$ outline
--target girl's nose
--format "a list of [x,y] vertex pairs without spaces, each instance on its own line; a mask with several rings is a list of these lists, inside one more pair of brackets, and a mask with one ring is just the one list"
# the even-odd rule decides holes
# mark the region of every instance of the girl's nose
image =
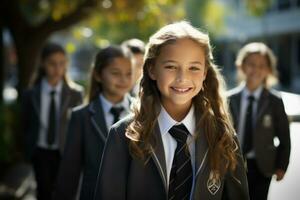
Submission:
[[187,73],[183,70],[178,70],[176,78],[177,83],[178,82],[184,82],[188,77]]

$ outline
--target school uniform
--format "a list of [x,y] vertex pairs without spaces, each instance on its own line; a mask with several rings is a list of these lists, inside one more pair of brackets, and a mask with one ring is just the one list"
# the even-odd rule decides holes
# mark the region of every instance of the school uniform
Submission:
[[[94,194],[95,186],[97,178],[98,170],[105,142],[108,134],[108,130],[114,122],[113,117],[109,110],[114,106],[124,108],[120,114],[120,118],[125,117],[130,111],[130,105],[133,99],[128,95],[125,96],[122,102],[116,105],[112,105],[102,94],[100,96],[87,105],[76,108],[73,110],[71,120],[68,131],[68,135],[66,147],[61,164],[56,187],[53,199],[71,200],[75,198],[78,188],[80,191],[80,199],[85,200],[92,199]],[[80,184],[80,178],[82,175],[82,181]]]
[[[62,151],[63,151],[65,138],[66,126],[68,122],[70,108],[77,106],[82,102],[82,90],[80,86],[75,85],[71,88],[66,82],[62,81],[55,87],[51,87],[45,79],[42,79],[39,83],[32,88],[25,91],[22,97],[22,121],[24,133],[25,145],[25,155],[26,159],[32,162],[37,182],[38,199],[50,199],[49,194],[53,187],[57,173]],[[48,140],[49,134],[48,130],[51,122],[55,122],[55,126],[53,129],[51,143]],[[50,117],[49,113],[52,109],[54,112],[50,121]],[[53,102],[53,108],[51,106]]]
[[[241,141],[242,149],[248,142],[245,140],[252,140],[251,148],[246,152],[244,152],[244,157],[246,158],[248,166],[248,174],[250,197],[255,200],[266,199],[272,175],[274,174],[276,169],[280,169],[286,171],[289,163],[290,147],[290,135],[288,119],[284,109],[283,101],[277,91],[273,90],[268,90],[262,86],[258,88],[253,92],[248,91],[246,87],[242,85],[234,89],[229,92],[230,109],[234,123],[234,126],[237,131],[239,140]],[[248,96],[253,95],[253,102],[252,132],[250,137],[247,136],[248,133],[246,129],[246,108],[249,103]],[[274,143],[275,140],[279,140],[279,144]]]
[[150,200],[154,199],[159,200],[168,200],[170,180],[175,149],[178,143],[169,135],[170,129],[173,125],[183,124],[190,133],[187,138],[188,150],[190,154],[193,175],[190,199],[202,199],[219,200],[223,199],[238,200],[248,199],[247,181],[242,158],[239,153],[237,168],[234,173],[228,172],[224,178],[220,178],[214,179],[208,164],[208,145],[201,130],[198,138],[194,139],[195,128],[194,113],[194,108],[192,108],[182,122],[175,122],[162,107],[153,135],[154,140],[151,140],[151,154],[144,160],[140,160],[131,156],[128,148],[129,140],[125,134],[127,125],[132,121],[132,117],[119,122],[112,127],[109,134],[100,166],[96,190],[94,200],[106,200],[110,199],[127,200],[132,200],[139,199]]

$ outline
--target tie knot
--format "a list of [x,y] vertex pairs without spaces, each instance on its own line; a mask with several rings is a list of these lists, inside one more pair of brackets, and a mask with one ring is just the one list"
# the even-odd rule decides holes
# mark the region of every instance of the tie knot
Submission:
[[54,91],[53,89],[50,93],[50,96],[53,97],[56,93],[55,89]]
[[178,142],[182,143],[186,143],[186,142],[189,132],[185,126],[186,125],[180,124],[178,125],[174,125],[169,131],[169,132],[174,139]]
[[124,109],[123,107],[111,107],[110,112],[112,114],[115,116],[119,116]]
[[248,98],[249,102],[253,103],[252,102],[256,99],[255,98],[253,95],[249,95]]

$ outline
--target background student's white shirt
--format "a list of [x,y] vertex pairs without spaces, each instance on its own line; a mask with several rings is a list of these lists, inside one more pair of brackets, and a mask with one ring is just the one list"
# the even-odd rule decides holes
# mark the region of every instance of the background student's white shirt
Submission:
[[[244,132],[246,113],[247,108],[249,103],[248,96],[252,94],[254,96],[255,100],[253,103],[253,109],[252,114],[253,114],[252,118],[253,120],[252,121],[254,122],[253,127],[255,127],[255,123],[256,119],[258,102],[260,97],[263,90],[263,86],[258,87],[255,91],[251,93],[247,88],[246,86],[245,86],[242,92],[241,96],[240,113],[240,117],[239,115],[240,120],[238,128],[238,138],[240,142],[241,146],[243,146]],[[245,156],[248,158],[254,158],[255,156],[254,150],[253,149]]]
[[169,130],[175,125],[180,124],[184,124],[190,133],[187,139],[187,143],[189,148],[189,152],[190,152],[193,171],[193,174],[195,174],[195,142],[193,137],[195,134],[195,123],[194,106],[192,106],[189,112],[183,120],[179,122],[175,121],[167,112],[164,108],[165,107],[161,106],[161,110],[159,115],[158,118],[158,122],[159,126],[164,149],[166,163],[167,179],[167,184],[169,184],[169,179],[175,152],[177,145],[177,143],[175,139],[169,134]]
[[[38,139],[37,144],[38,147],[45,149],[55,150],[59,149],[59,138],[58,134],[59,126],[59,114],[61,99],[61,95],[63,83],[63,81],[61,81],[54,87],[51,86],[46,79],[42,79],[41,86],[40,110],[40,122],[41,122]],[[55,95],[56,115],[56,125],[57,123],[56,129],[57,127],[56,136],[54,142],[52,145],[48,145],[47,139],[48,121],[49,116],[49,112],[51,97],[50,92],[52,91],[54,90],[56,91]]]
[[110,113],[110,109],[113,107],[122,107],[125,109],[121,112],[120,116],[120,120],[121,119],[126,116],[126,115],[130,113],[130,103],[129,98],[126,94],[121,102],[116,104],[111,103],[110,101],[103,96],[103,94],[100,94],[99,96],[100,102],[102,106],[106,123],[107,129],[108,131],[113,124],[114,116]]

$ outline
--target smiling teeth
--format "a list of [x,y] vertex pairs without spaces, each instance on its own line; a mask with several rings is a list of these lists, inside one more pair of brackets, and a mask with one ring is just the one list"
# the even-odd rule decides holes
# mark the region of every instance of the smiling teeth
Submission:
[[181,92],[185,92],[189,90],[190,88],[183,89],[179,88],[174,88],[174,90]]

